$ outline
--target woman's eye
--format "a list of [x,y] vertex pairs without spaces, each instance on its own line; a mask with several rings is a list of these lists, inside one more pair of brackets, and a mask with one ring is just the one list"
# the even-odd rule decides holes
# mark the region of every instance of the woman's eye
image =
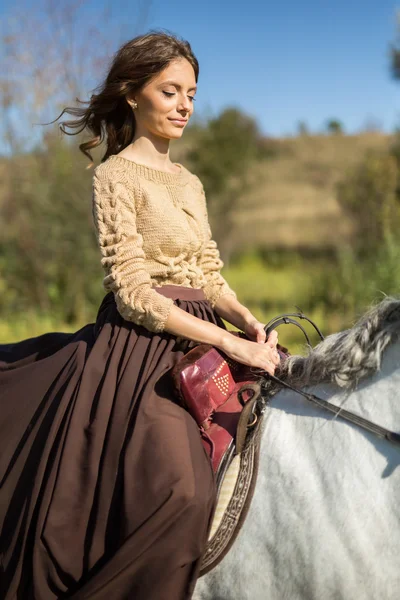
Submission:
[[[175,94],[175,93],[163,91],[163,94],[169,97],[174,96]],[[196,98],[192,96],[188,96],[188,97],[191,101],[195,101],[196,99]]]

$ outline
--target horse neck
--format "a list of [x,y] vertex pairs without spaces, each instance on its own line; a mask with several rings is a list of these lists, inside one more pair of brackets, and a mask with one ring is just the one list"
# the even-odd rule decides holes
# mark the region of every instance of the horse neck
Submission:
[[320,385],[314,387],[315,393],[329,394],[332,402],[341,406],[385,427],[400,432],[400,404],[398,391],[400,387],[400,339],[387,348],[384,353],[380,370],[372,376],[360,382],[353,391],[344,392],[335,386]]
[[[400,340],[396,340],[384,351],[380,368],[375,374],[362,380],[351,390],[344,390],[335,384],[323,383],[303,388],[332,403],[354,412],[385,427],[400,431],[400,401],[398,397],[398,390],[400,386]],[[291,412],[305,416],[316,416],[321,413],[321,409],[301,398],[302,397],[294,392],[281,391],[277,393],[272,402],[272,406]]]

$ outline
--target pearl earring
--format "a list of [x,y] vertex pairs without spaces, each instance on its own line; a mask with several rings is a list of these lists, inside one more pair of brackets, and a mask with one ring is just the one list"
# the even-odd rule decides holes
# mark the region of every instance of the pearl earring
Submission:
[[138,105],[136,101],[133,101],[130,103],[133,110],[136,109],[137,109]]

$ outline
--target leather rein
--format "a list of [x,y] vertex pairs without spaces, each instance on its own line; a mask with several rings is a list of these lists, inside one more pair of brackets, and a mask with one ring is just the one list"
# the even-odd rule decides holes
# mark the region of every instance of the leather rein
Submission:
[[[330,412],[355,425],[371,433],[396,445],[400,446],[400,434],[389,430],[366,419],[357,414],[337,406],[328,401],[324,400],[313,393],[306,392],[295,387],[273,375],[262,373],[266,381],[269,380],[302,396],[310,402],[326,411]],[[268,337],[271,331],[281,324],[293,324],[300,328],[307,340],[307,344],[311,347],[310,340],[303,326],[298,323],[295,318],[305,320],[312,325],[317,332],[322,341],[324,337],[315,323],[301,312],[295,313],[287,313],[274,318],[264,328]],[[266,405],[263,407],[258,407],[259,411],[264,412]],[[256,412],[253,416],[257,417]]]

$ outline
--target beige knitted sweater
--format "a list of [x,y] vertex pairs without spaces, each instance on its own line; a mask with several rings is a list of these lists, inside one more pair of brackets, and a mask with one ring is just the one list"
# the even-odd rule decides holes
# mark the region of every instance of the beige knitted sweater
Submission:
[[216,243],[211,239],[204,190],[199,178],[178,163],[181,172],[170,173],[145,166],[117,155],[112,155],[94,170],[93,183],[93,214],[96,234],[102,257],[101,261],[105,274],[103,285],[105,291],[113,291],[118,311],[123,318],[144,326],[150,331],[159,332],[163,330],[174,301],[156,292],[153,287],[171,284],[203,289],[212,307],[223,294],[236,295],[219,272],[223,265]]

